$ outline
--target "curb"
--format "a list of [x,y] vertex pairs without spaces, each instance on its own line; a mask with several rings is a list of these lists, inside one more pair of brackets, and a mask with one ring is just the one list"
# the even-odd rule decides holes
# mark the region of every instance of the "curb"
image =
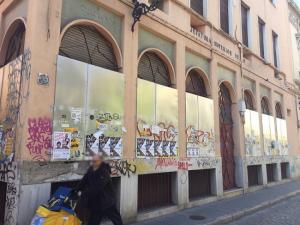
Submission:
[[283,196],[270,201],[264,202],[256,206],[250,208],[244,209],[240,211],[233,213],[229,215],[220,217],[213,221],[208,223],[202,224],[203,225],[224,225],[242,218],[243,217],[253,214],[261,209],[270,207],[280,202],[288,199],[295,196],[300,195],[300,190],[296,191],[295,191]]

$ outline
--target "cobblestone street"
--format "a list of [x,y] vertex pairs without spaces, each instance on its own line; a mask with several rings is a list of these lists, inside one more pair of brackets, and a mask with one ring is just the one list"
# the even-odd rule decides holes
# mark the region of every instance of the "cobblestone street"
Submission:
[[232,225],[300,225],[300,196],[298,196],[290,199],[281,203],[277,204],[272,207],[258,212],[252,215],[243,218],[235,222],[229,224]]

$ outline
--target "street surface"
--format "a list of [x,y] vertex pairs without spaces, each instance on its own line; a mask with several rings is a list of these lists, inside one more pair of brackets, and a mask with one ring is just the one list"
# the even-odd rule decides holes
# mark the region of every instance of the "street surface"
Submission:
[[235,222],[228,224],[231,225],[300,225],[300,196],[297,196],[290,199],[275,205],[273,207],[265,209],[254,214],[245,217]]

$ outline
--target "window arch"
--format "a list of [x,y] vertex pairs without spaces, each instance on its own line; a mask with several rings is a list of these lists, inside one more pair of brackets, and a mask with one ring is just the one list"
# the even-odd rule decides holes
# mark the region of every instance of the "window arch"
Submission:
[[186,92],[200,96],[204,97],[208,97],[208,96],[204,79],[201,76],[195,69],[193,69],[188,73],[186,81]]
[[271,114],[269,106],[269,102],[267,98],[268,97],[263,97],[261,100],[261,107],[262,113],[267,115],[271,115]]
[[253,99],[251,94],[250,91],[246,90],[244,92],[244,100],[246,105],[246,109],[253,110],[254,110],[254,108]]
[[4,65],[5,65],[17,58],[18,56],[22,55],[24,51],[25,35],[26,29],[24,24],[22,20],[15,22],[18,24],[14,25],[16,24],[11,25],[15,27],[11,33],[10,32],[9,37],[4,37],[9,39],[7,40],[10,40],[6,43],[4,44],[7,44],[6,47],[4,54],[3,66]]
[[140,59],[138,66],[138,77],[142,79],[166,86],[171,87],[172,84],[170,74],[167,66],[161,58],[154,52],[145,52]]
[[278,118],[283,119],[283,116],[281,104],[278,102],[277,102],[275,106],[276,116]]
[[112,43],[105,38],[94,26],[90,25],[74,25],[67,30],[64,35],[62,39],[59,51],[60,55],[80,61],[97,66],[111,70],[118,71],[119,69],[117,61]]

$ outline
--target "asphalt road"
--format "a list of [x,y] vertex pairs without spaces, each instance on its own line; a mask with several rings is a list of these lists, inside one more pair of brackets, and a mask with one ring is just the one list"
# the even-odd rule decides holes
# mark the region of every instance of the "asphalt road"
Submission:
[[254,214],[244,217],[241,219],[232,223],[229,224],[232,225],[300,225],[300,196],[296,196],[285,201],[277,204],[269,208],[259,211]]

